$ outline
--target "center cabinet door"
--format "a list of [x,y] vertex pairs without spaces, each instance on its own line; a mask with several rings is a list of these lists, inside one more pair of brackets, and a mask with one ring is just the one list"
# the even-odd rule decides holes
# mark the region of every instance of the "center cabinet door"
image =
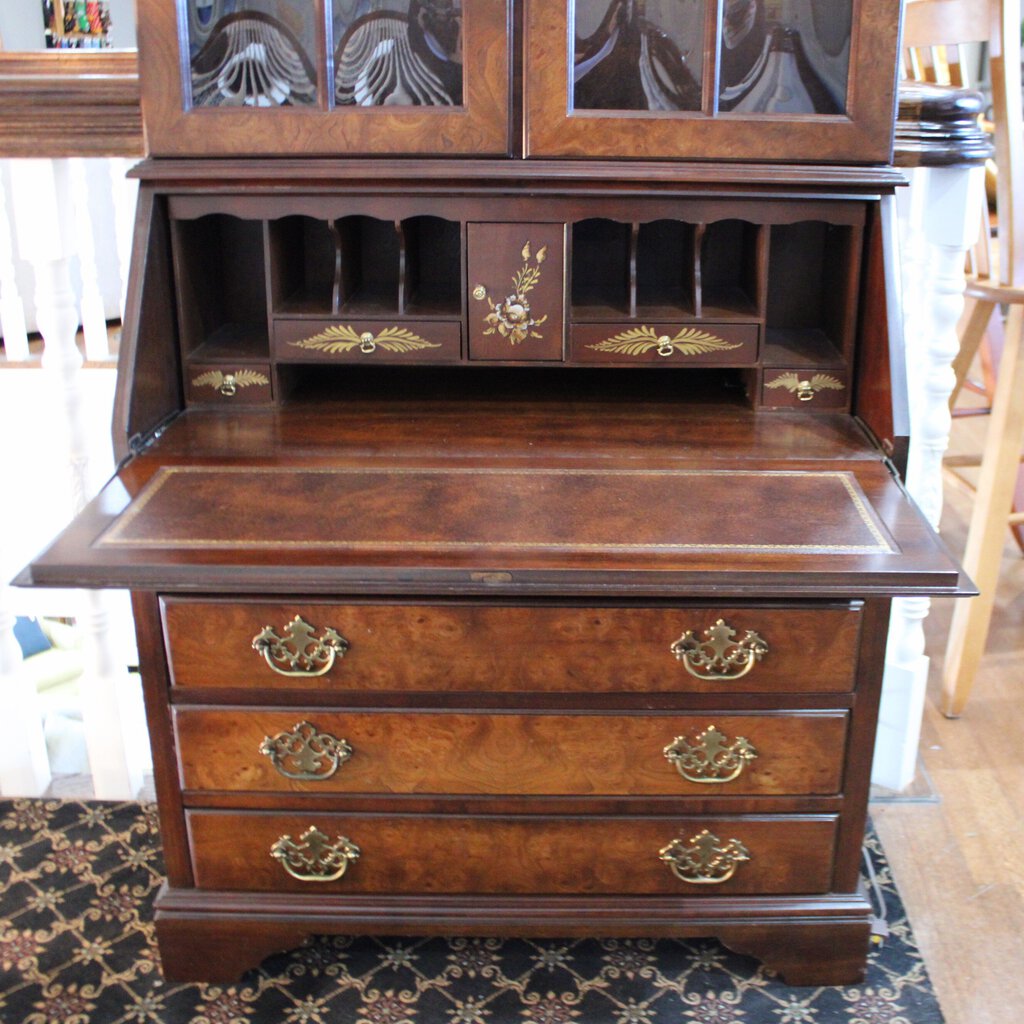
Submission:
[[532,157],[604,157],[870,163],[890,161],[901,0],[526,0],[526,57],[524,77],[527,151]]
[[139,0],[138,38],[143,107],[149,150],[153,156],[286,155],[506,155],[509,151],[509,0]]

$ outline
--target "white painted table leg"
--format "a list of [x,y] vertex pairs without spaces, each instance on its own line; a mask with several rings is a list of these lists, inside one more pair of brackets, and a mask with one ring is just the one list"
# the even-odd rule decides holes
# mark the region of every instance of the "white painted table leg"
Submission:
[[[948,401],[956,380],[952,365],[959,348],[957,324],[963,309],[964,257],[979,223],[978,211],[983,200],[984,170],[980,167],[921,167],[910,170],[910,187],[898,195],[906,352],[910,389],[911,439],[906,486],[932,525],[937,529],[942,507],[942,457],[948,445],[951,422]],[[922,626],[931,606],[928,598],[902,598],[893,602],[872,781],[894,791],[906,788],[914,777],[929,666]]]

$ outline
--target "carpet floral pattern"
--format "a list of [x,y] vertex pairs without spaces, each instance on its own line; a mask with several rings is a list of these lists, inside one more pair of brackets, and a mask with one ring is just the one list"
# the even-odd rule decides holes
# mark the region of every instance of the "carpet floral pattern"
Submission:
[[872,950],[866,983],[842,988],[789,988],[754,961],[731,953],[715,943],[641,939],[529,940],[408,938],[323,938],[302,949],[272,957],[233,986],[163,983],[152,925],[152,902],[163,875],[154,805],[17,800],[0,802],[0,1020],[5,1024],[506,1024],[942,1024],[942,1017],[877,839],[869,838],[869,850],[884,896],[891,935]]

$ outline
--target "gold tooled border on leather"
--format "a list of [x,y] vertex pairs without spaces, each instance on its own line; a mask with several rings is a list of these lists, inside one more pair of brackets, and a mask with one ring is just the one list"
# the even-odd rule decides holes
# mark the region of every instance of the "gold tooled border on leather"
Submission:
[[[518,469],[503,467],[392,467],[379,465],[342,467],[161,466],[128,508],[95,542],[99,546],[229,550],[245,547],[286,550],[345,549],[354,550],[471,550],[485,547],[524,551],[577,551],[693,553],[723,551],[810,554],[897,554],[899,550],[870,506],[850,471],[699,469],[648,469],[552,468]],[[177,476],[207,474],[222,476],[236,473],[251,476],[263,474],[350,475],[443,475],[559,476],[674,476],[679,477],[710,476],[836,479],[842,485],[863,526],[875,540],[874,544],[834,544],[661,543],[634,543],[608,542],[594,543],[482,540],[460,541],[428,540],[292,540],[237,537],[220,539],[125,536],[128,529],[166,485]]]

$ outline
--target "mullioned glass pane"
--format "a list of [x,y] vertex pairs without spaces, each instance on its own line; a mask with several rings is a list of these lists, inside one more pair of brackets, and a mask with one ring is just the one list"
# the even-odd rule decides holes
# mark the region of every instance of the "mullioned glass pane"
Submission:
[[340,106],[462,106],[463,100],[462,0],[333,0],[335,103]]
[[193,107],[247,106],[251,107],[308,106],[317,104],[317,77],[315,65],[317,30],[315,4],[307,0],[186,0],[185,5]]
[[719,110],[771,114],[841,114],[845,112],[852,26],[853,0],[725,0],[720,58]]
[[701,110],[704,31],[706,0],[576,0],[574,6],[573,109],[680,111]]

